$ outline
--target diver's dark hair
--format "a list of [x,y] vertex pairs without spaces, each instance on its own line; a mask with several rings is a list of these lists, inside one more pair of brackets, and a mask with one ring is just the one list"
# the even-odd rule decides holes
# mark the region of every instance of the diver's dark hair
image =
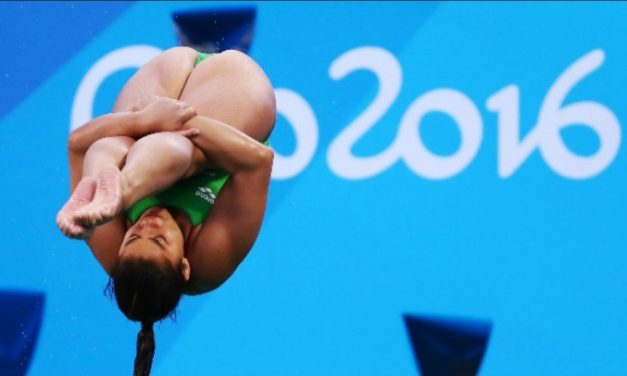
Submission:
[[134,367],[134,376],[148,376],[151,369],[155,347],[154,335],[152,322],[142,322],[140,332],[138,333],[136,355]]
[[149,376],[155,348],[153,324],[173,313],[180,300],[185,282],[180,265],[177,269],[168,262],[161,263],[135,258],[121,258],[111,272],[111,285],[119,308],[129,320],[141,322],[141,329],[137,338],[137,348],[134,371],[134,376]]

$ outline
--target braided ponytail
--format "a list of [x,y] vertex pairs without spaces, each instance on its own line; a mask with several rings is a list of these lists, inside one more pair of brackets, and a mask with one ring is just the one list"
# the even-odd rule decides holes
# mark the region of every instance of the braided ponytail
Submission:
[[168,263],[158,263],[141,259],[121,258],[112,271],[113,289],[118,306],[128,319],[142,323],[137,338],[137,345],[134,370],[133,376],[149,376],[155,350],[155,344],[153,328],[153,324],[163,319],[174,311],[181,297],[185,281],[180,267],[174,267]]
[[134,370],[133,376],[149,376],[155,350],[155,345],[153,327],[153,322],[142,322],[140,331],[137,338],[137,346]]

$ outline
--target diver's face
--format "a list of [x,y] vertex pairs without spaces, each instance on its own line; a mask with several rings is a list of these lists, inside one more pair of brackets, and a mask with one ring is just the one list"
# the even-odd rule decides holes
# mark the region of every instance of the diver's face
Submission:
[[159,261],[165,259],[175,266],[180,265],[184,255],[184,241],[182,232],[171,215],[166,209],[160,208],[151,208],[144,213],[126,232],[119,254],[120,257],[138,257],[148,259],[153,259]]

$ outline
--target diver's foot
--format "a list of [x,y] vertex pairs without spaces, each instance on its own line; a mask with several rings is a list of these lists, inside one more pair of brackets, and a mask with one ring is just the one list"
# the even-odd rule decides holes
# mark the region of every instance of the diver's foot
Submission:
[[56,220],[57,225],[62,232],[67,236],[71,238],[85,239],[91,235],[91,229],[76,222],[75,216],[76,212],[90,203],[94,197],[96,189],[96,179],[90,178],[88,177],[81,180],[66,203],[57,215]]
[[89,204],[82,207],[76,211],[75,218],[76,222],[85,227],[92,227],[100,225],[109,221],[121,213],[123,206],[123,195],[122,193],[123,175],[117,167],[106,167],[101,172],[97,179],[94,198]]

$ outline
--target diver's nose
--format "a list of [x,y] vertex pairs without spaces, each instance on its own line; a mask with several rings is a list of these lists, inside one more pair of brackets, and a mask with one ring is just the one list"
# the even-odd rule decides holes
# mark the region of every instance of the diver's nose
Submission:
[[156,228],[160,227],[163,223],[163,219],[156,217],[146,217],[139,220],[136,225],[140,228]]

